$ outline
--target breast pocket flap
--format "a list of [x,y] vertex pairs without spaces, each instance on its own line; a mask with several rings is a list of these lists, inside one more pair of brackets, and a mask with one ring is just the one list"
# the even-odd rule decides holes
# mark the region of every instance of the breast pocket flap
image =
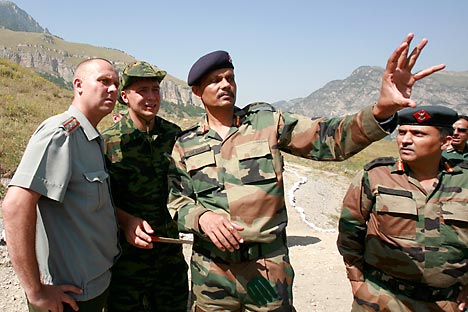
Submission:
[[388,187],[379,186],[377,189],[377,198],[376,211],[383,213],[395,213],[413,215],[417,215],[417,208],[415,200],[414,200],[410,191],[397,189],[388,188]]
[[99,170],[101,171],[89,172],[84,173],[85,179],[90,182],[97,182],[104,183],[105,181],[109,176],[107,172],[103,170]]
[[236,147],[238,159],[241,160],[253,158],[258,158],[263,157],[270,154],[270,148],[267,140],[258,140],[260,141],[247,142],[249,143],[242,144]]
[[214,153],[212,150],[206,150],[202,152],[197,154],[193,154],[187,157],[185,161],[187,168],[188,171],[195,171],[208,166],[211,166],[215,164]]
[[442,205],[443,217],[445,220],[449,220],[458,221],[468,222],[468,206],[466,202],[443,202]]

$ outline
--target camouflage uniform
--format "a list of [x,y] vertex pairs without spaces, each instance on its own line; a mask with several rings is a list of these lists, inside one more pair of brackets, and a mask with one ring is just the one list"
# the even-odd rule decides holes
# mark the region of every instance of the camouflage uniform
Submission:
[[[257,311],[292,311],[292,285],[294,273],[289,261],[285,230],[287,223],[287,214],[284,198],[283,173],[283,161],[280,150],[306,158],[318,160],[341,160],[353,155],[374,141],[382,138],[388,134],[376,123],[370,108],[351,116],[326,120],[322,118],[313,120],[307,117],[276,111],[267,104],[254,104],[241,109],[235,108],[233,125],[223,141],[215,131],[210,129],[206,118],[198,125],[182,133],[176,142],[172,155],[177,170],[170,171],[170,193],[169,208],[177,217],[180,231],[195,233],[191,266],[193,290],[198,309],[208,311],[227,309],[234,311],[244,308]],[[208,210],[222,215],[245,228],[240,232],[245,242],[240,250],[232,253],[219,251],[201,231],[198,222],[199,215]]]
[[456,300],[460,285],[468,284],[468,163],[464,162],[453,167],[442,159],[435,185],[430,192],[426,192],[419,182],[408,174],[407,165],[392,158],[379,158],[370,163],[356,176],[343,201],[343,208],[339,224],[338,248],[344,259],[349,280],[365,282],[355,295],[352,311],[458,311]]
[[[171,151],[180,128],[176,125],[156,116],[154,129],[147,133],[139,131],[135,126],[131,118],[124,118],[102,133],[105,140],[105,153],[108,160],[113,198],[117,207],[135,216],[148,221],[157,236],[178,238],[177,224],[172,220],[167,208],[167,170],[169,163],[167,156]],[[154,248],[150,250],[133,247],[127,242],[122,232],[120,239],[123,251],[121,257],[113,268],[113,274],[110,289],[109,311],[134,311],[137,304],[143,302],[154,309],[148,311],[186,311],[188,292],[187,265],[184,259],[180,245],[158,243],[154,244]]]
[[460,161],[467,160],[468,160],[468,144],[467,144],[462,152],[457,151],[453,146],[449,146],[447,149],[442,152],[443,157],[448,158],[446,159],[462,160]]

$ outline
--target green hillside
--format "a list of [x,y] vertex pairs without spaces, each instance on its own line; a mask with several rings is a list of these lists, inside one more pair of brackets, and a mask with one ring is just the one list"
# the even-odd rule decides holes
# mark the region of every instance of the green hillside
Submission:
[[[73,91],[61,88],[29,69],[18,65],[7,60],[0,58],[0,130],[0,173],[0,177],[7,177],[11,175],[18,164],[24,149],[32,133],[42,121],[52,115],[60,113],[67,109],[73,99]],[[162,101],[160,115],[185,127],[191,125],[196,117],[189,116],[199,116],[203,110],[198,108],[175,105]],[[112,121],[109,115],[100,124],[98,128],[101,130],[111,125]]]
[[29,138],[38,125],[46,118],[51,115],[64,111],[70,105],[73,94],[72,91],[60,88],[30,70],[15,64],[4,59],[0,59],[0,170],[0,175],[8,175],[17,165]]

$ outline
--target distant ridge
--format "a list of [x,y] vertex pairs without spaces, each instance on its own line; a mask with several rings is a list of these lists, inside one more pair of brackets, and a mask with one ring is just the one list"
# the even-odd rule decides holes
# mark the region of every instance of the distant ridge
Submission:
[[[371,105],[378,100],[381,84],[381,78],[385,69],[379,67],[363,66],[353,71],[350,76],[342,80],[335,80],[328,83],[323,87],[315,91],[306,97],[287,101],[281,101],[273,103],[274,106],[283,110],[301,114],[312,117],[319,116],[334,117],[356,112],[366,106]],[[413,92],[411,98],[416,101],[417,105],[442,105],[447,106],[461,113],[468,114],[468,71],[458,72],[446,71],[444,70],[418,81],[413,88]]]

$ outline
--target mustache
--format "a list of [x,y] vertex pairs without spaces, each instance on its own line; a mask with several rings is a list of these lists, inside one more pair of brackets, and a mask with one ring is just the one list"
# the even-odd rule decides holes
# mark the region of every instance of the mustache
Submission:
[[402,151],[414,151],[414,149],[413,148],[405,147],[400,147],[399,150]]
[[228,91],[224,91],[218,94],[217,97],[218,99],[226,95],[226,94],[233,98],[235,98],[235,96],[234,92],[230,91],[232,90],[226,90]]

